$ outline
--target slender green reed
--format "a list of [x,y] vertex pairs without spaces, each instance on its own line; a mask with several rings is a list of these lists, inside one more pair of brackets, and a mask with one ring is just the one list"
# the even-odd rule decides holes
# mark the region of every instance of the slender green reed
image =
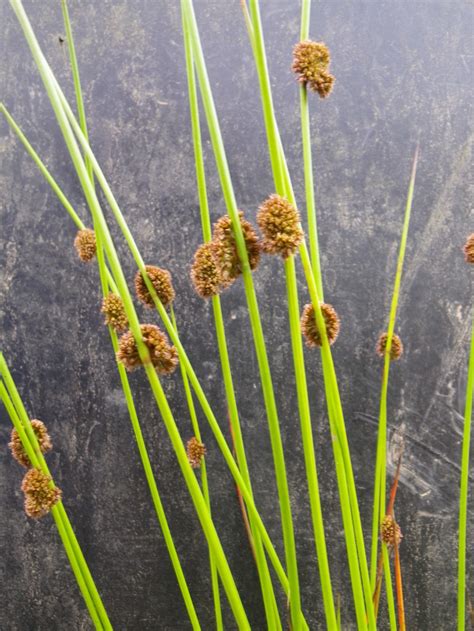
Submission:
[[[199,109],[189,30],[183,13],[183,27],[191,122],[201,223],[204,241],[208,242],[212,239],[210,214],[208,204],[206,178],[205,173],[199,119]],[[247,462],[228,351],[223,315],[219,296],[212,296],[212,303],[218,348],[230,421],[233,433],[238,466],[250,493],[252,493],[251,480]],[[281,630],[281,621],[279,616],[273,587],[260,535],[250,514],[250,523],[257,565],[268,626],[276,631]]]
[[458,560],[458,581],[457,604],[457,627],[458,631],[464,631],[465,627],[466,613],[465,599],[466,595],[466,544],[467,522],[467,507],[469,476],[470,439],[471,429],[473,397],[474,387],[474,318],[471,329],[471,339],[468,372],[466,392],[462,449],[461,474],[459,508]]
[[204,59],[192,2],[188,0],[182,0],[181,6],[188,25],[196,70],[214,152],[217,168],[228,213],[231,218],[239,258],[241,262],[243,280],[256,353],[258,362],[271,442],[279,501],[286,561],[290,590],[289,596],[292,625],[295,631],[301,630],[301,604],[294,532],[284,454],[271,375],[255,290],[239,218],[238,211],[227,161]]
[[20,0],[10,0],[22,28],[34,59],[39,70],[85,194],[90,209],[98,228],[101,232],[108,261],[120,292],[141,359],[144,363],[147,376],[174,449],[189,491],[208,542],[215,552],[220,575],[239,628],[248,629],[249,624],[222,547],[197,480],[187,458],[185,450],[170,408],[155,370],[149,363],[149,353],[141,337],[140,326],[122,269],[103,214],[91,183],[76,141],[61,102],[54,77],[42,53]]
[[[51,508],[51,512],[59,533],[74,574],[92,620],[97,630],[113,630],[99,594],[82,553],[61,500],[56,505]],[[41,470],[46,475],[51,476],[49,469],[43,456],[29,418],[24,407],[2,353],[0,351],[0,397],[19,436],[23,446],[34,468]],[[50,482],[51,486],[54,487],[54,483]]]
[[[71,24],[68,11],[67,0],[61,0],[61,4],[65,28],[71,67],[73,77],[78,115],[80,126],[85,137],[88,141],[88,133],[86,116],[82,93],[79,70],[75,48]],[[92,185],[94,186],[93,170],[89,158],[86,154],[84,157],[87,169]]]
[[[385,353],[379,410],[379,419],[375,471],[372,529],[371,562],[371,588],[375,590],[380,526],[386,512],[386,457],[387,429],[387,403],[389,374],[391,361],[390,354],[395,325],[404,261],[410,221],[418,158],[418,147],[414,155],[405,209],[404,219],[400,241],[399,252],[395,277],[387,333],[387,341]],[[390,568],[387,554],[384,554],[384,572],[387,588],[387,600],[391,629],[395,629],[394,606]]]

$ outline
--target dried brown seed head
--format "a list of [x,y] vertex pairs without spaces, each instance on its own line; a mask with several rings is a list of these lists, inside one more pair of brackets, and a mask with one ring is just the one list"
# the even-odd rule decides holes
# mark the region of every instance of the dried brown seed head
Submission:
[[296,207],[286,199],[276,194],[273,194],[260,205],[257,216],[257,222],[264,236],[264,240],[262,244],[262,250],[270,254],[276,254],[286,258],[294,253],[302,241],[304,236],[300,223],[300,217]]
[[328,70],[330,59],[329,51],[325,43],[306,40],[296,44],[293,50],[293,60],[292,69],[298,76],[298,80],[305,85],[308,85],[312,90],[317,92],[321,98],[325,98],[330,94],[335,80]]
[[[306,304],[301,317],[301,328],[308,347],[322,346],[322,339],[317,325],[314,308],[312,304]],[[326,327],[326,332],[329,344],[333,344],[338,336],[340,325],[340,321],[336,312],[332,306],[325,303],[321,303],[321,309]]]
[[196,292],[203,298],[209,298],[220,293],[222,288],[222,279],[219,264],[219,257],[218,253],[219,245],[211,241],[203,244],[196,251],[191,269],[191,278]]
[[[148,276],[154,288],[161,303],[166,307],[172,303],[175,298],[175,292],[172,284],[171,275],[168,271],[158,267],[146,264],[145,268]],[[135,288],[138,299],[148,307],[154,307],[153,299],[148,289],[140,271],[138,271],[135,277]]]
[[[148,324],[142,324],[140,327],[143,340],[150,353],[150,360],[156,370],[160,374],[171,374],[175,369],[178,363],[178,354],[176,348],[169,344],[167,337],[156,325]],[[125,367],[127,371],[132,371],[143,364],[142,363],[132,331],[129,331],[122,335],[119,341],[119,348],[117,354],[117,358]]]
[[468,263],[474,264],[474,233],[473,233],[468,236],[468,237],[464,246],[463,249],[465,256],[465,261]]
[[123,302],[120,296],[110,292],[103,300],[102,304],[101,311],[105,316],[105,320],[104,322],[107,326],[111,326],[115,331],[122,331],[128,327],[128,319],[126,315]]
[[206,446],[195,437],[192,437],[187,443],[186,449],[187,451],[188,460],[192,468],[200,468],[202,458],[206,455]]
[[398,524],[391,515],[386,515],[383,520],[381,524],[381,539],[386,545],[391,546],[399,545],[403,536],[400,528]]
[[[399,336],[393,333],[391,348],[390,349],[390,360],[394,361],[399,359],[403,353],[403,345]],[[376,347],[376,351],[379,356],[384,357],[386,352],[387,343],[388,337],[388,333],[382,333],[379,337]]]
[[[11,449],[12,455],[21,465],[27,468],[31,467],[31,462],[24,448],[19,435],[16,429],[13,429],[11,435],[11,441],[9,444],[9,448]],[[39,444],[41,452],[44,454],[52,449],[52,443],[46,427],[43,422],[37,419],[31,419],[31,425]]]
[[[241,263],[239,258],[231,219],[229,215],[224,215],[213,225],[213,241],[217,246],[215,252],[216,258],[220,272],[223,287],[228,286],[234,282],[237,277],[241,274]],[[251,270],[256,269],[260,260],[260,243],[257,235],[251,223],[246,220],[242,211],[239,211],[239,217]]]
[[35,519],[39,519],[48,513],[51,509],[61,498],[62,493],[59,488],[50,486],[51,478],[38,469],[32,468],[25,475],[21,487],[25,497],[24,509],[27,515]]
[[92,261],[96,254],[96,239],[95,232],[90,229],[84,229],[78,231],[75,238],[74,243],[79,258],[84,262],[88,262]]

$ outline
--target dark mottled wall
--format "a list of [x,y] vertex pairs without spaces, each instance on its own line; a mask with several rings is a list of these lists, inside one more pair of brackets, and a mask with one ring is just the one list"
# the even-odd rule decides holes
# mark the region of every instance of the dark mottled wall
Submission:
[[[327,298],[342,316],[342,331],[334,350],[364,522],[369,527],[381,363],[374,354],[374,343],[387,318],[411,159],[418,138],[421,153],[397,328],[407,349],[403,360],[393,367],[389,395],[389,430],[404,427],[406,445],[396,512],[405,536],[402,547],[408,629],[441,631],[454,628],[458,481],[472,282],[460,249],[472,225],[472,3],[466,0],[394,1],[333,0],[313,3],[310,35],[330,45],[337,84],[328,101],[311,100],[312,136],[322,259]],[[100,321],[97,267],[80,264],[72,247],[75,227],[3,120],[0,124],[0,343],[31,415],[45,420],[56,445],[49,462],[116,630],[188,630],[189,625],[154,514],[132,434],[106,330]],[[200,237],[178,0],[70,0],[93,148],[121,205],[146,261],[170,268],[178,294],[176,308],[183,339],[227,436],[223,387],[216,358],[211,309],[192,292],[188,271]],[[0,439],[0,629],[10,631],[90,630],[91,625],[51,519],[33,523],[22,513],[21,470],[8,454],[9,420],[1,410]],[[256,76],[238,1],[196,0],[196,11],[239,206],[254,220],[257,204],[273,191]],[[312,629],[324,628],[309,513],[290,350],[282,262],[266,258],[255,277],[277,394],[295,518],[304,607]],[[1,40],[1,96],[84,220],[89,215],[46,95],[7,0],[0,4]],[[143,373],[130,377],[158,483],[203,628],[213,628],[206,546]],[[282,549],[271,453],[242,285],[239,281],[222,297],[239,404],[258,505],[280,553]],[[299,3],[287,0],[261,0],[275,104],[297,196],[304,211],[298,89],[290,70],[292,46],[299,36]],[[231,479],[203,418],[214,518],[254,629],[265,629],[258,586]],[[353,629],[353,615],[318,356],[307,353],[317,453],[333,580],[342,598],[344,628]],[[73,97],[63,33],[60,3],[29,0],[24,2],[44,50],[68,95]],[[191,434],[178,374],[164,384],[184,438]],[[207,133],[203,127],[212,214],[217,217],[225,211]],[[130,283],[136,270],[119,234],[114,230]],[[235,625],[226,604],[226,629]],[[308,298],[301,283],[301,302]]]

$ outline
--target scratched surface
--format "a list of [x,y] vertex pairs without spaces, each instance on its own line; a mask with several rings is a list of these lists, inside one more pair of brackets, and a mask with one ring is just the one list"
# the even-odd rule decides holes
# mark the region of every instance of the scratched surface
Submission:
[[[342,330],[334,350],[364,524],[369,529],[381,364],[372,350],[387,318],[412,152],[419,137],[421,153],[397,326],[407,352],[392,369],[389,393],[389,425],[392,444],[403,431],[405,447],[396,511],[404,536],[401,549],[408,629],[440,631],[455,627],[457,506],[472,278],[459,250],[472,226],[472,2],[456,0],[378,2],[333,0],[313,3],[310,35],[329,44],[337,83],[328,101],[310,100],[318,215],[326,296],[342,317]],[[190,629],[145,483],[106,333],[100,321],[97,269],[80,264],[72,250],[75,228],[3,120],[0,124],[0,342],[31,416],[45,420],[56,445],[48,460],[115,629],[133,631]],[[176,309],[183,340],[227,436],[226,410],[214,343],[211,309],[192,292],[188,271],[200,235],[178,2],[127,0],[100,2],[70,0],[70,5],[93,147],[147,262],[170,268],[178,294]],[[13,631],[87,630],[92,627],[50,517],[34,524],[22,513],[21,470],[8,454],[9,421],[1,410],[0,439],[0,630]],[[196,10],[238,203],[254,221],[256,207],[273,190],[256,77],[238,1],[198,0]],[[266,258],[255,275],[277,395],[293,505],[304,610],[311,630],[324,627],[308,504],[287,323],[282,264]],[[7,1],[1,3],[1,96],[86,223],[88,213],[46,96]],[[130,377],[160,491],[203,630],[214,626],[206,547],[163,426],[142,373]],[[242,284],[238,282],[222,297],[238,401],[257,503],[279,554],[283,555],[270,448]],[[299,26],[298,2],[261,0],[275,105],[297,197],[304,211],[298,92],[289,68]],[[257,581],[231,479],[203,418],[214,518],[253,629],[265,629]],[[355,629],[319,360],[313,352],[307,354],[317,456],[333,582],[341,600],[344,629]],[[68,95],[72,97],[59,3],[24,2],[44,50]],[[191,435],[178,373],[164,383],[184,439]],[[212,215],[216,218],[225,211],[206,130],[203,126]],[[131,284],[135,269],[114,227],[127,276]],[[228,607],[224,604],[226,629],[236,628]],[[384,606],[380,628],[388,628]],[[303,283],[299,300],[308,300]]]

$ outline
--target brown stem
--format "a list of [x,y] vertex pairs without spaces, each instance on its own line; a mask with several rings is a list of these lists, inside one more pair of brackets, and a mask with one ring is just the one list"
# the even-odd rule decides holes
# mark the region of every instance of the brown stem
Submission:
[[394,550],[395,581],[396,585],[397,605],[399,624],[399,631],[406,631],[405,620],[405,615],[403,594],[403,590],[401,568],[399,553],[399,548],[398,543],[395,543]]

